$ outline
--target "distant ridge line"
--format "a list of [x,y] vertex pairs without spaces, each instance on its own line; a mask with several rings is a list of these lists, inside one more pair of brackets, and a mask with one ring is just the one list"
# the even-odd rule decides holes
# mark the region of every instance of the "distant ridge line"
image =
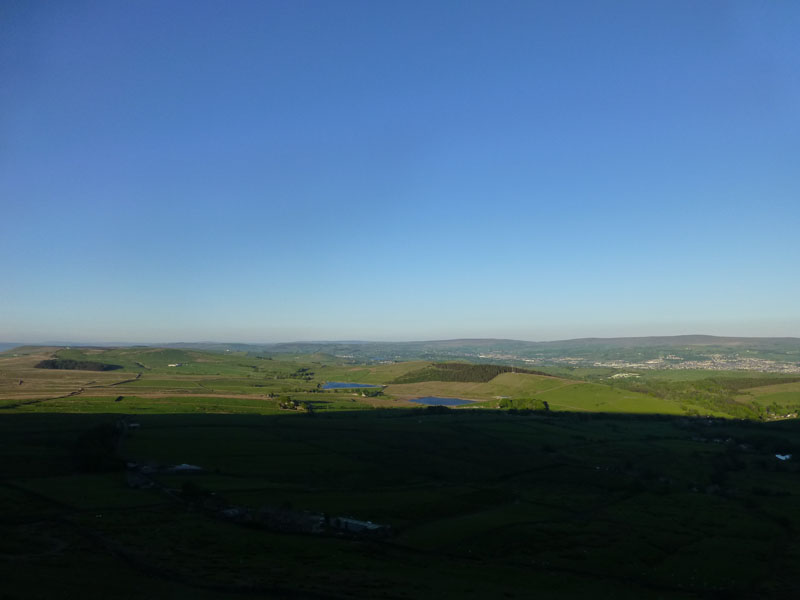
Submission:
[[391,344],[396,345],[449,345],[472,344],[482,345],[501,344],[520,344],[537,346],[560,345],[590,345],[601,344],[643,346],[666,345],[735,345],[751,343],[800,343],[800,337],[786,336],[777,337],[763,336],[719,336],[703,334],[684,334],[669,336],[590,337],[559,340],[536,341],[507,338],[461,338],[430,340],[404,341],[334,340],[293,341],[289,342],[218,342],[214,341],[180,342],[73,342],[62,341],[54,342],[0,342],[0,350],[21,347],[63,347],[67,346],[100,348],[127,347],[188,348],[239,346],[244,347],[275,348],[298,346],[367,345]]

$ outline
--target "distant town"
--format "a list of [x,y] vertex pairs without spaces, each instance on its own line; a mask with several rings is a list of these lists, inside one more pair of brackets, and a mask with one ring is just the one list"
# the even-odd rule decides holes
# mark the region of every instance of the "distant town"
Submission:
[[582,357],[570,357],[524,358],[512,355],[490,353],[476,355],[482,360],[496,360],[519,361],[529,365],[545,366],[550,365],[563,365],[575,367],[602,367],[620,369],[637,369],[660,370],[672,369],[679,370],[713,370],[718,371],[741,370],[771,373],[800,373],[800,363],[785,362],[753,357],[744,357],[737,355],[711,354],[703,360],[693,359],[685,359],[679,356],[670,354],[662,357],[640,361],[618,360],[599,360]]

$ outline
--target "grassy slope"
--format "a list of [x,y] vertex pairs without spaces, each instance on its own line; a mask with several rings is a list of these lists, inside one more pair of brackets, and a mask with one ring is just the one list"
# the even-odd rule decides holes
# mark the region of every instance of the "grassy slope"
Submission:
[[429,396],[459,397],[468,399],[481,400],[493,399],[498,396],[545,399],[553,410],[569,410],[611,412],[680,414],[682,411],[677,403],[635,392],[617,389],[602,385],[542,376],[514,373],[504,373],[485,383],[437,382],[427,382],[412,384],[396,384],[388,386],[387,393],[402,398]]
[[[800,555],[797,468],[774,460],[772,441],[800,445],[800,433],[794,423],[759,424],[573,415],[515,417],[482,411],[458,411],[434,417],[400,410],[320,417],[232,415],[141,415],[142,428],[126,440],[121,450],[127,459],[199,464],[210,470],[194,477],[164,476],[164,483],[179,489],[187,480],[236,502],[346,514],[394,525],[396,533],[389,544],[274,533],[232,525],[188,510],[155,491],[126,489],[120,473],[74,473],[69,452],[78,433],[110,418],[104,415],[4,414],[0,420],[0,503],[5,513],[1,552],[10,556],[40,552],[44,556],[15,561],[4,580],[4,592],[24,598],[34,575],[41,597],[155,597],[202,598],[205,593],[224,597],[249,591],[255,596],[288,597],[271,586],[330,597],[500,599],[530,596],[531,589],[547,597],[680,598],[787,597],[800,583],[795,565]],[[116,543],[117,552],[108,552],[100,538]],[[710,439],[730,437],[737,442],[717,445]],[[139,567],[122,557],[141,556]]]
[[33,399],[50,398],[76,393],[94,386],[106,386],[135,377],[136,373],[116,370],[108,372],[38,369],[33,366],[42,360],[52,358],[57,349],[47,348],[32,348],[15,355],[7,353],[0,358],[0,407],[6,406]]
[[496,396],[517,395],[525,395],[529,396],[545,390],[574,383],[569,381],[551,377],[512,373],[502,373],[487,383],[464,382],[439,382],[435,381],[404,384],[391,384],[386,388],[386,392],[395,396],[405,398],[431,395],[436,396],[455,396],[470,399],[489,399]]
[[552,410],[579,410],[604,412],[683,414],[680,406],[674,402],[631,391],[612,388],[596,384],[585,383],[556,389],[549,393],[541,395],[542,399],[547,400]]
[[423,361],[411,361],[399,363],[371,366],[351,365],[329,365],[314,370],[318,378],[324,381],[334,381],[351,383],[384,384],[390,382],[398,377],[430,365],[431,363]]
[[[396,396],[441,395],[490,400],[496,396],[542,399],[554,409],[578,414],[515,416],[488,411],[454,410],[440,417],[402,410],[370,411],[370,405],[399,407],[392,399],[366,399],[349,391],[317,393],[316,385],[325,380],[385,383],[430,363],[421,362],[366,366],[335,364],[324,356],[266,361],[252,356],[144,349],[92,350],[31,349],[28,355],[0,357],[0,407],[27,398],[35,401],[0,413],[0,501],[8,531],[0,542],[0,555],[45,554],[16,562],[3,587],[20,596],[35,575],[42,597],[227,597],[252,585],[268,596],[284,597],[282,590],[368,597],[525,598],[533,587],[545,595],[629,597],[692,597],[770,597],[800,586],[794,567],[800,558],[797,466],[776,462],[774,452],[800,452],[800,435],[794,422],[762,424],[659,418],[597,417],[586,411],[679,413],[682,403],[603,384],[507,372],[486,383],[431,382],[388,386]],[[233,526],[181,508],[155,492],[125,489],[121,473],[75,473],[70,452],[77,434],[96,423],[111,422],[121,414],[133,415],[143,426],[123,444],[126,458],[202,465],[211,470],[191,480],[237,503],[279,505],[366,518],[393,525],[398,530],[390,545],[276,534]],[[125,364],[127,373],[33,370],[33,363],[54,354]],[[773,384],[741,391],[748,403],[798,398],[800,383]],[[272,392],[315,404],[317,418],[280,410]],[[101,535],[148,561],[140,570],[96,542]],[[315,373],[311,381],[291,377],[301,368]],[[173,475],[164,482],[178,490],[186,480]],[[84,387],[83,393],[65,398],[55,397]],[[684,381],[701,381],[706,378],[689,373]],[[167,577],[154,576],[154,567],[166,569]],[[171,368],[166,364],[186,361],[187,367]]]
[[756,403],[762,406],[775,405],[781,408],[781,412],[790,412],[797,413],[800,406],[800,382],[787,383],[763,386],[742,390],[742,394],[736,398],[739,402]]
[[784,377],[784,375],[778,374],[766,374],[749,371],[713,371],[697,369],[668,369],[666,370],[633,370],[633,372],[639,373],[642,379],[664,380],[671,381],[692,381],[713,378],[744,379],[756,376],[768,377],[773,376],[777,378]]
[[[301,401],[318,401],[320,409],[394,406],[408,399],[427,395],[456,397],[484,401],[500,396],[522,399],[533,398],[545,400],[556,410],[598,411],[676,414],[688,409],[700,414],[743,416],[719,403],[714,405],[698,400],[696,392],[709,381],[723,378],[730,382],[760,377],[764,385],[743,391],[731,386],[739,405],[772,406],[771,412],[750,410],[744,416],[765,415],[769,418],[795,411],[800,402],[795,384],[779,384],[781,377],[739,372],[678,371],[641,372],[641,378],[630,380],[610,380],[608,370],[587,370],[571,374],[586,377],[589,381],[506,372],[485,383],[453,382],[428,382],[389,385],[384,398],[367,400],[346,391],[312,395],[324,381],[351,381],[360,383],[387,384],[403,375],[428,367],[431,363],[423,361],[373,365],[354,365],[335,357],[319,355],[268,359],[243,353],[221,353],[151,348],[28,348],[0,356],[0,408],[36,400],[55,398],[20,410],[106,410],[117,413],[133,406],[144,412],[191,411],[237,411],[261,413],[272,411],[272,404],[263,402],[271,395],[290,395]],[[123,371],[105,372],[69,371],[33,369],[37,361],[52,357],[91,360],[124,365]],[[119,407],[111,404],[118,395],[136,398]],[[76,398],[57,399],[72,394],[87,398],[85,408]],[[191,409],[190,395],[199,405]],[[234,400],[224,402],[217,395]],[[181,367],[167,366],[179,362]]]

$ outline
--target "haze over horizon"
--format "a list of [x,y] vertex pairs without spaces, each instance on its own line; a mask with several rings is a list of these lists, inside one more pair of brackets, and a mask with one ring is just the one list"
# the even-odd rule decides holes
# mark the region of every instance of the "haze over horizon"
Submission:
[[4,2],[0,18],[0,340],[117,342],[351,340],[400,341],[490,337],[529,340],[694,334],[800,338],[799,278],[800,173],[800,5],[793,3],[717,2],[441,2],[434,3],[122,2]]
[[242,344],[257,345],[290,344],[368,344],[372,343],[385,344],[401,344],[406,343],[429,344],[455,342],[518,342],[539,344],[591,340],[639,340],[697,338],[707,338],[723,340],[734,340],[783,339],[800,341],[800,337],[792,336],[720,336],[696,333],[675,335],[598,337],[592,336],[558,339],[527,339],[487,337],[479,338],[410,339],[404,340],[378,339],[351,339],[347,338],[337,339],[275,340],[270,341],[258,340],[245,341],[230,339],[162,340],[98,340],[62,339],[20,340],[13,342],[9,340],[0,340],[0,347],[26,344],[48,346],[90,346],[95,345],[107,347],[122,346],[136,346],[167,347],[184,344],[206,344],[233,345]]

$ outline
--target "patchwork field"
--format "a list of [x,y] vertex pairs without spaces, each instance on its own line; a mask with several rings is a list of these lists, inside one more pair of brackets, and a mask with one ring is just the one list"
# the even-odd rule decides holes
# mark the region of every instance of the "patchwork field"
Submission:
[[742,395],[737,398],[740,402],[755,404],[764,407],[771,407],[773,412],[777,414],[792,415],[796,416],[800,407],[800,382],[792,382],[744,389]]
[[[236,352],[220,353],[150,348],[31,348],[0,353],[0,409],[40,411],[244,412],[267,414],[281,411],[287,400],[315,410],[331,410],[412,406],[408,400],[428,396],[458,397],[477,402],[473,408],[497,408],[490,400],[504,399],[546,401],[551,410],[652,414],[682,414],[775,419],[798,413],[800,406],[797,378],[744,372],[707,372],[687,371],[682,379],[679,371],[646,372],[627,379],[615,379],[608,369],[588,370],[560,376],[518,372],[498,372],[496,367],[419,361],[382,364],[356,365],[346,359],[322,355],[292,356],[262,356]],[[87,361],[121,367],[110,372],[35,368],[42,360]],[[381,385],[382,389],[370,391],[348,389],[322,390],[321,385],[329,380]]]

